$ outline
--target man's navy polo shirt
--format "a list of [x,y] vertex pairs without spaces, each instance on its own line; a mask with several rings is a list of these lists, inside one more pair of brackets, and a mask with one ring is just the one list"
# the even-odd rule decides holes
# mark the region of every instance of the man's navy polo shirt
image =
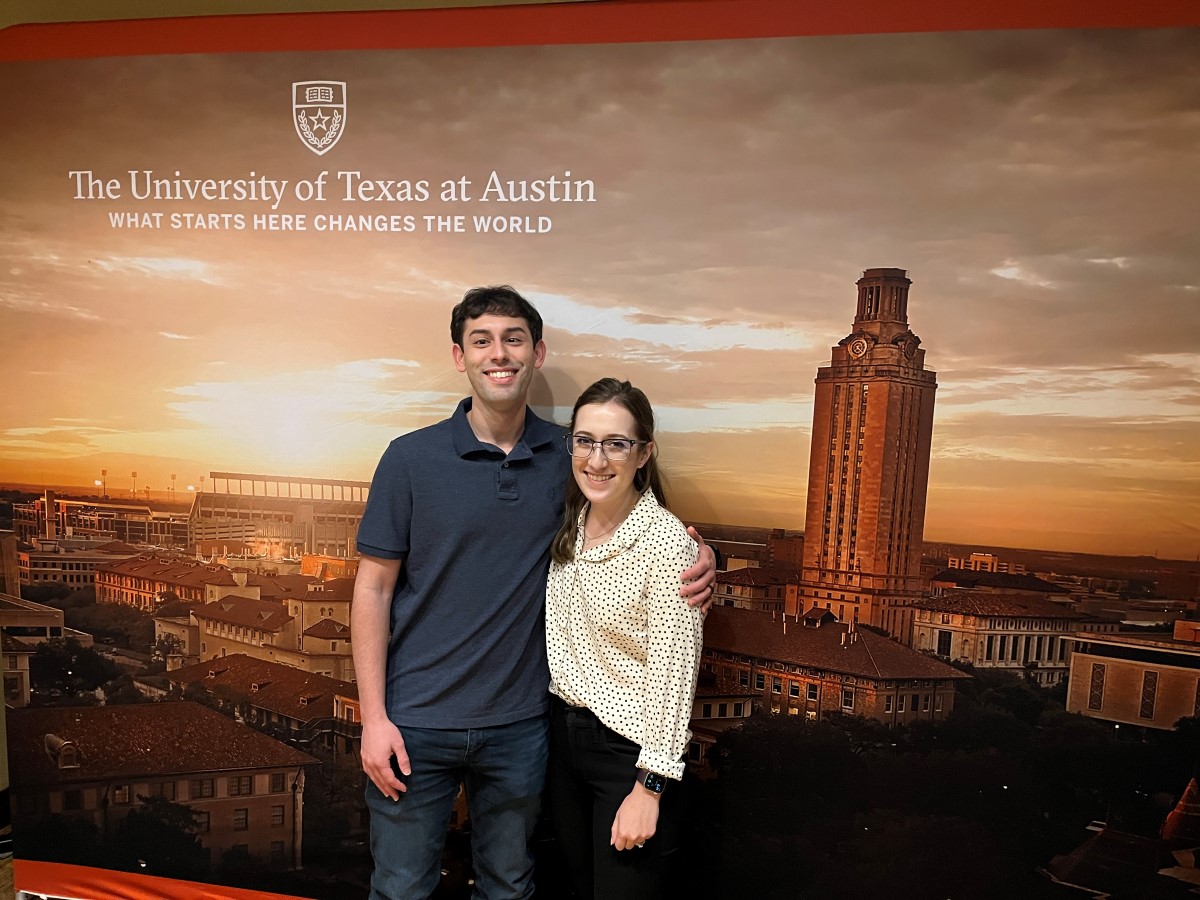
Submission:
[[505,724],[540,714],[547,709],[549,680],[544,633],[544,607],[550,543],[561,521],[565,482],[571,471],[560,428],[527,410],[524,432],[509,455],[476,437],[466,417],[472,399],[466,398],[449,419],[395,439],[383,455],[375,473],[357,539],[360,554],[403,561],[392,604],[386,691],[388,714],[399,727],[464,728]]

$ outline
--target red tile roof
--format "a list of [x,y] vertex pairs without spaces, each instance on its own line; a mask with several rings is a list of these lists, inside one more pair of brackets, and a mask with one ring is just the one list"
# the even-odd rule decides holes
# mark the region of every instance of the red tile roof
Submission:
[[203,563],[182,555],[152,551],[141,555],[110,563],[99,564],[95,568],[97,573],[108,573],[143,578],[168,584],[186,585],[199,588],[208,583],[234,584],[229,570],[219,566]]
[[[132,558],[96,566],[96,571],[143,578],[171,585],[181,585],[199,588],[209,585],[229,587],[237,586],[239,582],[230,568],[212,563],[204,563],[190,557],[158,551],[152,551]],[[310,585],[320,583],[316,577],[296,574],[268,575],[246,572],[244,582],[246,586],[257,587],[262,598],[278,598],[286,596],[304,597]]]
[[704,644],[706,649],[719,650],[837,673],[884,680],[909,679],[958,679],[970,676],[926,654],[915,651],[870,629],[835,623],[824,624],[820,627],[808,627],[788,616],[785,634],[783,620],[766,613],[731,607],[713,607],[704,623]]
[[251,657],[244,654],[234,654],[229,656],[180,668],[167,673],[169,680],[176,685],[197,684],[220,698],[243,702],[301,721],[332,717],[335,694],[357,700],[357,686],[353,683],[301,670],[292,666]]
[[348,602],[352,601],[354,578],[342,578],[322,581],[314,576],[299,575],[290,577],[296,579],[304,579],[303,582],[296,581],[283,586],[283,598],[301,600],[307,602]]
[[[14,709],[7,711],[9,760],[13,784],[56,784],[121,778],[158,777],[230,770],[301,766],[317,762],[311,757],[199,704],[179,700],[156,703],[94,707],[57,707]],[[79,751],[79,769],[60,769],[45,747],[45,737],[48,733],[75,744]]]
[[351,641],[349,624],[341,623],[329,618],[324,618],[303,632],[305,636],[329,640],[342,640]]
[[836,623],[838,620],[837,616],[828,608],[823,608],[815,605],[801,615],[803,621],[810,625],[814,625],[831,623]]
[[193,608],[192,614],[198,620],[209,620],[271,632],[278,632],[294,619],[279,602],[271,600],[261,600],[233,595],[228,595],[217,601]]
[[1076,620],[1084,616],[1060,604],[1028,594],[958,590],[945,590],[940,596],[925,598],[910,604],[913,608],[972,616],[1009,617],[1023,617]]

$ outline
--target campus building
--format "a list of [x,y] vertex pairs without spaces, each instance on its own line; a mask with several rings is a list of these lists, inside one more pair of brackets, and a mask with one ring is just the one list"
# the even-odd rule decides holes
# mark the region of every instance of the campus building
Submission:
[[179,554],[154,551],[118,562],[96,566],[95,577],[97,602],[127,603],[145,611],[154,612],[166,596],[172,595],[186,602],[212,602],[226,595],[233,594],[261,599],[278,599],[304,593],[311,588],[322,590],[325,583],[314,577],[297,574],[281,573],[265,569],[260,572],[232,569],[218,563],[205,562]]
[[872,629],[838,621],[829,610],[817,609],[798,617],[713,606],[706,619],[701,671],[754,693],[756,705],[778,714],[802,715],[815,720],[832,711],[875,719],[893,726],[923,720],[942,720],[953,710],[956,683],[970,676],[941,661],[910,649]]
[[1001,560],[996,554],[973,552],[967,557],[950,555],[947,560],[947,568],[998,573],[1021,574],[1027,572],[1024,565]]
[[1066,711],[1114,723],[1169,730],[1182,718],[1200,717],[1200,622],[1178,621],[1172,635],[1150,636],[1121,633],[1078,633],[1071,657]]
[[20,583],[26,585],[60,584],[75,591],[94,586],[94,574],[97,566],[128,559],[145,552],[145,548],[136,547],[121,541],[96,540],[76,538],[48,539],[35,537],[31,542],[19,544],[16,550]]
[[916,650],[932,653],[946,660],[970,664],[977,668],[999,669],[1025,676],[1043,686],[1056,685],[1067,677],[1072,639],[1083,617],[1069,608],[1029,594],[986,591],[940,590],[937,595],[913,602],[914,620],[911,646]]
[[192,542],[225,540],[248,544],[253,552],[274,558],[299,558],[304,554],[314,554],[346,559],[355,556],[356,536],[370,486],[368,482],[212,471],[209,476],[211,489],[196,495],[189,517],[189,531]]
[[935,372],[926,369],[919,338],[909,329],[907,314],[910,281],[902,268],[867,269],[858,283],[857,309],[850,334],[832,348],[831,364],[817,370],[802,567],[797,612],[832,603],[845,605],[847,620],[877,626],[905,642],[911,634],[912,602],[921,596],[920,568],[936,382]]
[[705,772],[709,764],[709,754],[718,737],[725,731],[743,724],[753,713],[755,700],[759,695],[732,678],[721,677],[710,671],[701,671],[698,678],[690,723],[692,734],[687,753],[687,761],[698,767],[698,771]]
[[[349,597],[326,599],[320,590],[299,597],[265,600],[231,594],[191,609],[188,637],[199,642],[198,649],[193,642],[180,649],[180,661],[212,661],[240,653],[256,658],[289,665],[304,671],[350,681],[354,680],[351,637],[348,621]],[[318,607],[332,614],[316,618]]]
[[225,712],[279,739],[306,750],[316,747],[328,749],[339,755],[358,755],[362,728],[356,684],[321,675],[305,672],[292,666],[253,658],[244,654],[234,655],[181,668],[168,673],[167,678],[172,686],[189,697],[188,689],[203,691]]
[[94,645],[92,635],[65,627],[63,610],[5,594],[0,592],[0,635],[3,645],[3,678],[5,701],[9,706],[23,707],[30,703],[31,687],[29,661],[39,644],[58,639],[74,639],[86,648]]
[[788,574],[773,567],[745,567],[717,573],[713,599],[714,605],[735,607],[760,611],[783,613],[786,600]]
[[74,498],[47,491],[44,496],[31,501],[14,503],[14,529],[21,540],[30,543],[37,538],[89,538],[104,541],[118,541],[130,544],[182,549],[190,543],[188,513],[191,502],[178,502],[132,498],[125,500],[106,497]]
[[225,852],[239,846],[268,865],[284,868],[301,868],[305,767],[317,761],[308,755],[199,704],[179,701],[102,707],[52,707],[8,711],[8,746],[12,785],[12,817],[15,830],[29,828],[54,816],[76,817],[96,826],[102,838],[113,835],[122,819],[141,804],[141,797],[160,797],[190,807],[197,823],[196,834],[215,862]]

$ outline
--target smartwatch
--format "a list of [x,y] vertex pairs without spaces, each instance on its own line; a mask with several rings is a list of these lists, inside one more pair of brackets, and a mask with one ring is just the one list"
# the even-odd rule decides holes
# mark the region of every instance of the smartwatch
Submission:
[[655,794],[661,795],[665,787],[666,781],[665,777],[657,773],[644,769],[638,769],[636,781],[649,791]]

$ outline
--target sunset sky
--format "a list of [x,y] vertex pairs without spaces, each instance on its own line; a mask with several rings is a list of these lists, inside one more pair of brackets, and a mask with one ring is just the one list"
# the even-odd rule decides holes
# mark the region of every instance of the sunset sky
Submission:
[[[550,358],[533,393],[538,411],[564,421],[578,391],[600,375],[624,376],[647,391],[660,418],[660,443],[677,510],[685,519],[802,528],[814,376],[853,321],[856,281],[865,267],[907,268],[910,322],[938,379],[926,536],[929,540],[1196,558],[1200,541],[1200,31],[1094,31],[779,39],[731,42],[306,54],[274,53],[0,64],[11,112],[0,169],[0,482],[89,484],[107,467],[110,493],[129,490],[131,469],[155,491],[219,470],[367,479],[391,437],[444,417],[466,389],[449,356],[448,311],[468,286],[508,281],[536,302],[546,319]],[[288,196],[275,212],[308,215],[308,232],[177,230],[165,227],[172,212],[271,213],[271,203],[131,200],[128,172],[149,169],[158,177],[288,180]],[[548,234],[328,233],[312,231],[314,215],[548,215]],[[439,201],[440,181],[468,177],[477,193],[493,169],[506,179],[580,178],[594,181],[596,203],[508,204]],[[304,149],[291,122],[292,81],[347,81],[345,134],[323,157]],[[339,169],[373,180],[429,180],[433,197],[424,203],[343,201]],[[74,200],[73,169],[122,182],[122,200]],[[112,229],[109,212],[163,212],[161,230]],[[329,171],[325,202],[295,200],[294,183]]]

